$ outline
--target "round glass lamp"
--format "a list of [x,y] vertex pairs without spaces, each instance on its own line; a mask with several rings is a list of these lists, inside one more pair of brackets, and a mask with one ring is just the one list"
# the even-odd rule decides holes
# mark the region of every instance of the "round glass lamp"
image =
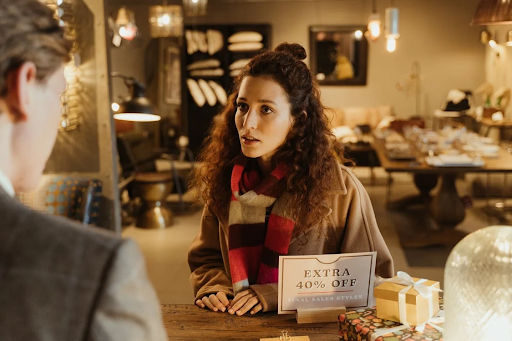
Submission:
[[490,226],[470,234],[455,246],[448,259],[445,270],[444,300],[445,316],[443,339],[447,341],[472,340],[486,341],[497,340],[512,340],[512,226]]

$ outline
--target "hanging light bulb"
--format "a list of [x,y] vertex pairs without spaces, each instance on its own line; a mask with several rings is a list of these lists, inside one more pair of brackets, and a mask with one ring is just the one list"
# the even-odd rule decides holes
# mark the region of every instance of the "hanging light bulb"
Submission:
[[377,13],[372,13],[369,18],[368,29],[368,35],[370,39],[374,41],[378,39],[381,33],[381,28],[380,15]]
[[400,35],[399,32],[399,12],[398,8],[394,7],[390,7],[385,9],[385,28],[386,32],[385,33],[387,40],[387,51],[391,53],[396,50],[396,39],[398,39]]
[[380,16],[377,12],[376,5],[376,0],[373,0],[372,5],[372,12],[369,17],[368,22],[368,27],[367,25],[368,31],[366,32],[366,36],[373,41],[376,41],[379,37],[381,33],[381,23]]
[[361,40],[363,36],[363,32],[361,30],[357,30],[354,32],[354,36],[356,40]]
[[185,13],[188,16],[202,16],[206,14],[206,9],[208,1],[209,0],[183,0],[183,5]]
[[497,42],[496,34],[493,34],[490,38],[488,43],[491,48],[495,48],[496,47],[498,43]]
[[111,107],[112,111],[117,113],[119,111],[120,107],[119,103],[115,102],[114,101],[111,105]]
[[396,39],[391,37],[388,37],[387,39],[387,43],[386,47],[388,52],[392,53],[393,52],[396,50]]

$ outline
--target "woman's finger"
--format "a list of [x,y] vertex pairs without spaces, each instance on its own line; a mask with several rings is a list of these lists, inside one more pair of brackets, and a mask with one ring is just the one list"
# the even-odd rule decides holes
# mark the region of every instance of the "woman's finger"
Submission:
[[235,313],[239,316],[245,315],[244,314],[247,312],[252,308],[258,304],[259,304],[259,299],[256,297],[250,297],[252,298],[248,299],[246,303]]
[[250,290],[246,290],[237,294],[231,302],[229,308],[233,307],[236,303],[251,292]]
[[209,300],[216,309],[221,311],[224,312],[225,312],[226,308],[219,300],[216,295],[217,294],[212,294],[209,296]]
[[230,306],[229,305],[230,303],[228,297],[227,299],[227,295],[223,292],[218,292],[217,295],[218,300],[224,305],[224,307]]
[[217,310],[212,304],[207,296],[203,297],[202,300],[203,304],[211,310],[213,311],[217,311]]
[[198,300],[200,299],[196,300],[196,302],[195,302],[198,307],[199,305],[199,307],[204,309],[205,307],[204,302],[203,304],[202,300]]
[[232,304],[229,310],[229,314],[233,314],[243,307],[247,302],[247,301],[255,296],[254,294],[248,294],[239,299],[235,304]]
[[262,310],[263,308],[261,303],[258,304],[252,309],[250,313],[253,314],[255,314]]

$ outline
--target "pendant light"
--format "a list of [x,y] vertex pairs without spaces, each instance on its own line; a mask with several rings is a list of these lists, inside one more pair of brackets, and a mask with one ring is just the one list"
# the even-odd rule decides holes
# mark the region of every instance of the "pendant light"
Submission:
[[181,37],[183,34],[183,15],[181,6],[175,5],[167,5],[167,1],[165,0],[162,6],[150,6],[149,11],[150,34],[152,38],[169,37]]
[[485,25],[508,24],[512,24],[512,0],[481,0],[473,17],[470,25]]
[[183,0],[183,5],[186,16],[204,16],[206,13],[206,9],[208,1],[209,0]]
[[134,11],[129,10],[124,6],[119,9],[117,16],[116,22],[115,22],[118,29],[118,33],[120,37],[129,41],[133,40],[137,34],[138,29],[136,25],[135,26]]
[[385,13],[385,30],[386,30],[385,34],[387,41],[387,51],[391,53],[396,50],[396,39],[398,39],[400,35],[399,32],[399,12],[398,8],[394,7],[394,1],[392,0],[391,3],[391,7],[386,8]]
[[492,34],[490,38],[488,43],[491,48],[495,48],[497,46],[498,42],[497,37],[497,33],[495,32],[496,33]]
[[153,122],[161,120],[161,117],[157,114],[155,109],[149,100],[145,96],[145,88],[143,84],[134,78],[123,75],[113,71],[110,76],[115,77],[122,78],[130,92],[130,96],[111,109],[117,109],[117,111],[114,110],[114,119],[119,120],[138,122]]
[[377,12],[376,4],[376,0],[372,0],[372,12],[369,17],[367,34],[368,38],[372,40],[372,41],[376,41],[379,37],[381,33],[381,23],[380,16]]

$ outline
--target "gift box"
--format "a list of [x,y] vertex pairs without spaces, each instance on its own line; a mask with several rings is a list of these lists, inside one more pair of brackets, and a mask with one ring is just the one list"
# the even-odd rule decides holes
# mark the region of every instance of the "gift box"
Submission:
[[438,313],[440,309],[439,302],[439,282],[423,279],[413,278],[403,272],[398,272],[397,276],[388,280],[374,288],[374,295],[376,302],[377,317],[383,319],[398,322],[412,326],[420,325]]
[[[374,307],[364,309],[349,311],[339,316],[339,331],[340,341],[397,341],[401,340],[408,341],[438,341],[442,340],[442,324],[438,324],[439,320],[428,323],[423,326],[417,327],[408,327],[399,323],[378,318]],[[415,330],[424,327],[423,331]]]

